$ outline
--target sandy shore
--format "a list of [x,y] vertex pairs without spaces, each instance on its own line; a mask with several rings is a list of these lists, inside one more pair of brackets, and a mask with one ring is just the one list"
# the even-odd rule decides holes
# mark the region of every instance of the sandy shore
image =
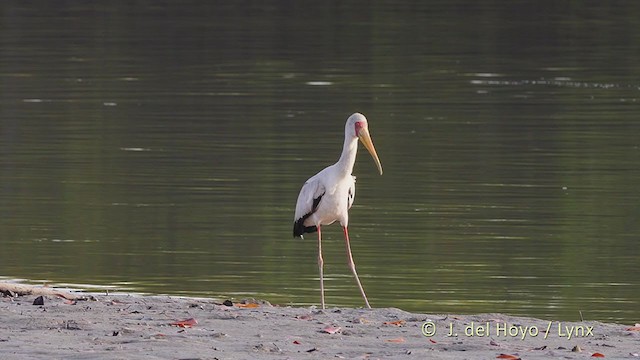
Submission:
[[44,296],[44,305],[32,305],[36,296],[0,297],[0,359],[299,359],[375,359],[379,358],[418,359],[432,358],[443,359],[543,359],[556,358],[579,359],[602,355],[608,358],[640,358],[640,331],[631,324],[609,324],[597,322],[568,323],[494,314],[466,315],[415,314],[391,308],[369,310],[344,308],[317,309],[273,306],[266,303],[225,305],[213,300],[155,296],[95,295],[93,300],[73,301],[53,296]]

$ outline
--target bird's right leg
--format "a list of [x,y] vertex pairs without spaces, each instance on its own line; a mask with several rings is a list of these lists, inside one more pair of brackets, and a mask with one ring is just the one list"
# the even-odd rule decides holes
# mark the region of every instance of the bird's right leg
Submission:
[[367,307],[367,308],[371,308],[361,283],[357,274],[351,250],[350,243],[347,226],[344,226],[343,228],[346,244],[347,253],[348,259],[348,264],[354,276],[359,289]]
[[317,224],[318,240],[318,265],[319,269],[320,285],[321,299],[321,303],[322,309],[325,309],[324,286],[323,279],[323,262],[322,251],[321,240],[322,242],[321,233],[321,226]]

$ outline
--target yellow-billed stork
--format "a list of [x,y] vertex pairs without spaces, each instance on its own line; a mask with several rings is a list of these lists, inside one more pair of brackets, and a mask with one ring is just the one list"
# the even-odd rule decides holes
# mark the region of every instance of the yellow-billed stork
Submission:
[[302,237],[304,233],[318,232],[318,263],[320,279],[321,303],[322,308],[325,308],[323,276],[323,267],[321,225],[329,225],[338,220],[343,229],[346,245],[348,265],[352,272],[367,307],[371,308],[357,274],[351,251],[348,232],[348,211],[352,206],[355,195],[355,178],[352,174],[358,147],[358,139],[363,143],[373,158],[381,176],[383,172],[382,167],[369,133],[367,120],[365,116],[359,113],[354,113],[346,120],[344,143],[342,153],[337,163],[327,167],[306,181],[301,190],[298,197],[295,211],[293,233],[294,237]]

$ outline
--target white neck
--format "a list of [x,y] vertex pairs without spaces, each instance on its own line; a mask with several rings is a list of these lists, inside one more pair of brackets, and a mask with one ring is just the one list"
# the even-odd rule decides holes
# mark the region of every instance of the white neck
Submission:
[[342,153],[339,160],[336,164],[339,169],[347,175],[351,174],[354,166],[357,152],[358,148],[358,138],[345,133],[345,138]]

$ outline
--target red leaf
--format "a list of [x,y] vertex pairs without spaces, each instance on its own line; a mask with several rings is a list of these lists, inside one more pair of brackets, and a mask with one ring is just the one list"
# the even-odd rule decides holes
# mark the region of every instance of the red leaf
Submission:
[[294,340],[293,343],[294,344],[298,345],[301,344],[298,340]]
[[640,323],[636,323],[635,325],[626,329],[626,331],[640,331]]
[[323,333],[333,334],[337,333],[341,331],[341,328],[339,327],[328,326],[323,329],[322,330]]
[[54,293],[53,295],[58,297],[61,298],[68,300],[73,300],[76,298],[71,297],[70,299],[69,295],[67,295],[63,293]]
[[175,326],[183,328],[188,328],[192,327],[198,323],[196,319],[194,318],[190,318],[188,319],[174,322],[169,325],[174,326]]
[[404,325],[406,321],[402,320],[398,320],[396,321],[388,321],[383,323],[384,325],[388,325],[400,327]]
[[394,338],[385,340],[386,342],[393,343],[404,343],[406,340],[404,338],[400,337],[401,338]]
[[590,356],[592,357],[596,357],[603,358],[606,356],[601,353],[595,352],[597,353],[594,353]]
[[244,304],[240,303],[234,304],[235,307],[242,308],[258,308],[260,305],[256,303],[248,303]]
[[501,354],[496,358],[502,359],[519,360],[520,360],[520,357],[508,354]]

